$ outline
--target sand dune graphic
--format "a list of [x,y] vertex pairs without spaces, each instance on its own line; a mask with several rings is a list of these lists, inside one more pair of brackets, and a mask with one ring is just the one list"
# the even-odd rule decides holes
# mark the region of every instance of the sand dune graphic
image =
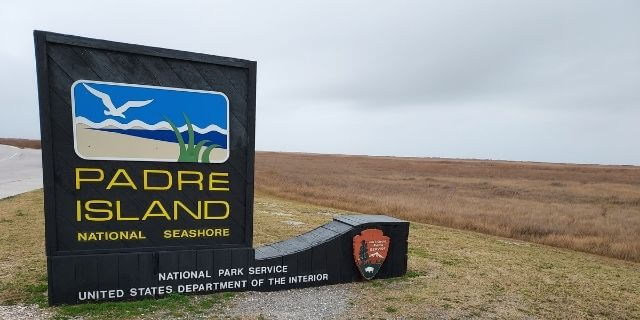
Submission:
[[[176,143],[141,138],[133,136],[96,130],[93,129],[84,124],[78,123],[76,126],[76,146],[77,152],[85,158],[118,159],[124,156],[132,158],[147,159],[153,157],[153,160],[158,160],[170,162],[178,161],[179,151]],[[210,162],[223,162],[228,156],[228,150],[221,148],[214,148],[211,152],[209,158]],[[201,151],[199,156],[203,156]]]

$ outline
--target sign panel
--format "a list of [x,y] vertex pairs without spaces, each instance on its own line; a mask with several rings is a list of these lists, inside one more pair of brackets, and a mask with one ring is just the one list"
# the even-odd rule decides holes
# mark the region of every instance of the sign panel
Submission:
[[255,100],[255,62],[47,33],[36,33],[36,41],[42,133],[47,249],[49,255],[57,255],[187,249],[192,248],[251,248],[252,238],[253,175]]
[[105,82],[85,80],[76,80],[71,89],[75,153],[80,157],[89,160],[111,160],[222,163],[229,159],[229,100],[224,93],[210,91]]

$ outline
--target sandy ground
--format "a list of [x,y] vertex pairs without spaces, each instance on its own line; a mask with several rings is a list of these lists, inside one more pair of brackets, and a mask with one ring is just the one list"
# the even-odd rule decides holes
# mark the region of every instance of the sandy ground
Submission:
[[12,196],[29,191],[37,189],[42,187],[41,151],[33,149],[20,149],[12,146],[0,145],[0,199]]
[[[83,124],[78,123],[76,126],[77,146],[76,144],[77,151],[82,157],[99,159],[112,158],[145,159],[156,159],[160,161],[175,162],[179,154],[179,145],[175,143],[136,137],[117,133],[94,130]],[[213,162],[218,162],[226,158],[226,150],[216,148],[211,152],[210,159]]]

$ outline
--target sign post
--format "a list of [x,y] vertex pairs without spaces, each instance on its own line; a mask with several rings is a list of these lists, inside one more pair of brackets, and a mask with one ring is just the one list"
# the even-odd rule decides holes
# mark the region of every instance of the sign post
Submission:
[[[354,281],[363,278],[399,276],[406,272],[408,222],[384,216],[346,216],[293,239],[254,249],[252,245],[254,163],[256,63],[251,61],[34,31],[35,41],[43,156],[46,246],[50,305],[159,297],[172,293],[207,293],[220,291],[275,290]],[[377,246],[373,234],[388,240],[370,258],[353,256],[353,237],[365,237],[372,249]]]

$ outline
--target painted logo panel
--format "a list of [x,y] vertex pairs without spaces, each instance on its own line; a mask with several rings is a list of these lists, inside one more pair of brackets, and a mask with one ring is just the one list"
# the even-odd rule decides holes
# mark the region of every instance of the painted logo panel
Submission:
[[82,158],[90,160],[112,160],[223,163],[229,158],[229,100],[223,93],[197,90],[83,80],[77,80],[71,88],[75,153]]
[[377,274],[386,259],[390,243],[390,238],[384,235],[382,230],[376,229],[367,229],[362,231],[360,235],[356,235],[353,239],[354,259],[356,264],[362,275],[365,279],[370,280]]

